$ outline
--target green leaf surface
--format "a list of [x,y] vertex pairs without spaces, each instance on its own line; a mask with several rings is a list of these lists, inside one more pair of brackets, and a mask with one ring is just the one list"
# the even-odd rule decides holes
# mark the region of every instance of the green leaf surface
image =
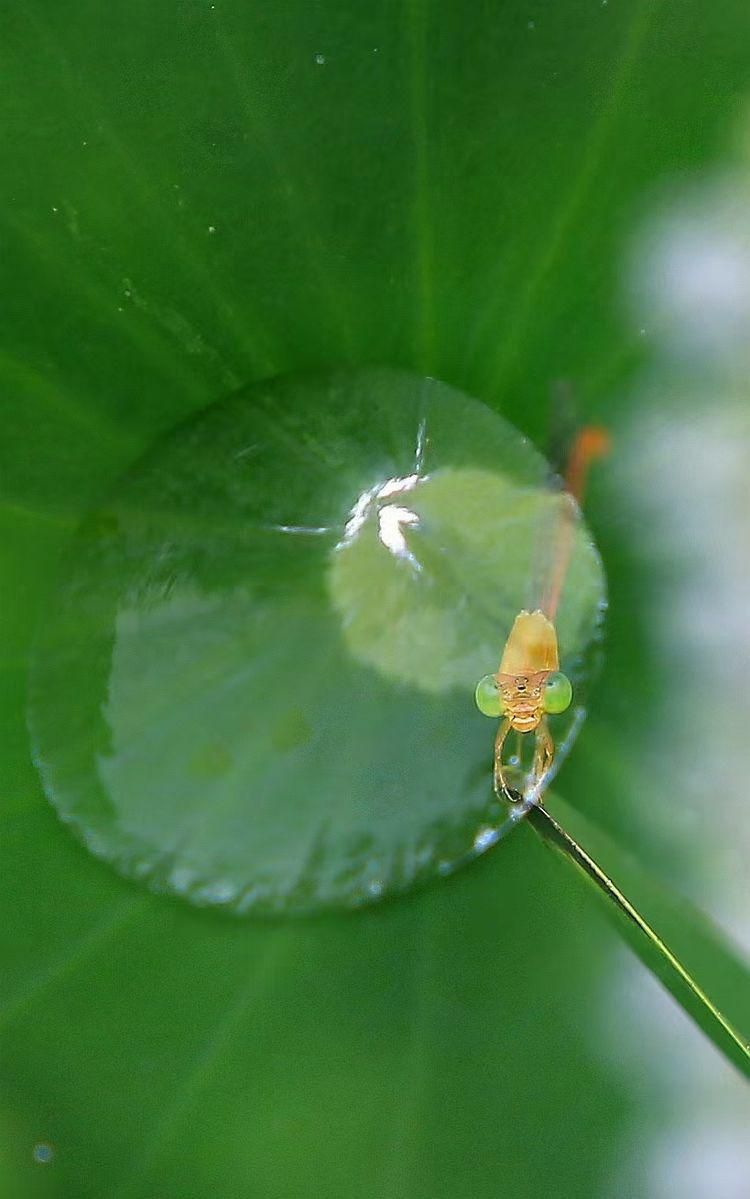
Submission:
[[[552,382],[573,378],[583,419],[623,426],[638,413],[633,383],[650,343],[622,322],[624,251],[658,184],[709,169],[747,86],[750,64],[745,6],[572,0],[531,11],[525,2],[373,3],[231,0],[35,0],[0,12],[0,225],[3,285],[0,330],[0,724],[0,1195],[13,1199],[259,1195],[262,1199],[424,1197],[599,1199],[619,1179],[626,1194],[648,1193],[646,1180],[629,1186],[630,1148],[647,1164],[674,1112],[658,1077],[675,1069],[669,1045],[654,1041],[644,1062],[602,1026],[612,943],[586,901],[533,836],[513,835],[465,870],[382,906],[282,923],[239,921],[144,891],[78,845],[48,805],[32,761],[25,717],[30,647],[39,623],[49,622],[56,565],[85,512],[102,507],[115,481],[164,433],[237,388],[276,374],[382,363],[438,378],[489,405],[543,447]],[[671,688],[654,657],[660,634],[644,583],[651,568],[633,512],[597,482],[587,510],[606,564],[612,602],[605,670],[563,784],[581,810],[598,810],[653,860],[652,822],[635,815],[655,698]],[[596,778],[602,744],[608,765],[605,811]],[[669,841],[672,873],[688,867],[678,838]],[[725,1003],[719,961],[704,976]]]

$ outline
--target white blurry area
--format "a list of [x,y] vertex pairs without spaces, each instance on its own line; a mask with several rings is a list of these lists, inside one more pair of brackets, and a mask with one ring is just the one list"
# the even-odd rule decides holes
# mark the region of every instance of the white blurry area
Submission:
[[655,348],[671,358],[703,367],[710,365],[722,370],[733,355],[747,353],[750,324],[750,172],[736,171],[668,191],[656,204],[656,210],[635,239],[628,279],[632,315],[638,330],[653,337]]
[[748,169],[685,185],[663,202],[636,239],[629,274],[631,317],[636,329],[645,329],[652,352],[648,376],[639,381],[626,428],[617,430],[619,505],[628,512],[642,566],[643,609],[651,636],[651,651],[665,684],[655,698],[662,709],[646,751],[650,778],[669,783],[667,799],[650,805],[649,819],[665,820],[677,837],[693,841],[703,903],[750,953],[750,911],[747,904],[750,855],[750,529],[750,164]]
[[665,840],[685,843],[674,862],[693,862],[692,894],[750,955],[750,800],[750,373],[746,401],[741,406],[717,389],[699,405],[686,388],[670,415],[664,415],[665,379],[660,398],[654,396],[652,413],[641,411],[629,433],[618,442],[620,461],[616,477],[623,489],[621,497],[635,521],[652,658],[664,683],[655,699],[660,710],[638,752],[645,758],[649,804],[644,820],[661,823]]
[[[664,865],[673,882],[688,862],[690,897],[730,934],[740,956],[750,955],[750,405],[750,166],[673,190],[636,240],[630,277],[631,320],[653,350],[648,373],[639,383],[627,426],[617,430],[616,500],[631,529],[643,576],[643,611],[651,640],[649,650],[664,683],[650,701],[656,714],[637,749],[645,778],[643,822],[659,826],[663,844],[674,846],[673,865]],[[663,1122],[638,1128],[610,1188],[616,1199],[750,1199],[750,1090],[657,983],[625,955],[608,984],[604,1007],[611,1051],[642,1095],[645,1110],[653,1108],[655,1094],[663,1099]]]
[[750,1194],[750,1094],[746,1081],[724,1060],[661,986],[623,949],[609,983],[604,1008],[606,1015],[605,1031],[614,1059],[608,1063],[626,1074],[627,1087],[635,1096],[639,1115],[631,1137],[622,1145],[620,1158],[613,1166],[607,1199],[747,1199]]

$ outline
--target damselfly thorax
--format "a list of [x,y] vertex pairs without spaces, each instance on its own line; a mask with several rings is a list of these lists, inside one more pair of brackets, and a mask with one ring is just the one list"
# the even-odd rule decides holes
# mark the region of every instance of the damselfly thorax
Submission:
[[532,613],[522,610],[516,618],[506,644],[498,671],[494,677],[503,702],[503,709],[513,729],[523,733],[535,730],[544,714],[545,686],[551,673],[559,671],[559,655],[555,628],[540,609]]

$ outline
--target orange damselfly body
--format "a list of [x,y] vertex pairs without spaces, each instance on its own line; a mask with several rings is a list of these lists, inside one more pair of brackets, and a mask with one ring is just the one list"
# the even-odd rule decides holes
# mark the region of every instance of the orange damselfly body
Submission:
[[[535,607],[518,612],[508,636],[497,671],[480,679],[475,691],[476,704],[484,715],[501,718],[494,745],[493,785],[499,798],[515,803],[522,799],[536,803],[549,777],[555,754],[555,743],[546,717],[567,711],[573,699],[573,689],[570,679],[560,669],[560,656],[555,622],[573,547],[575,530],[587,471],[591,462],[609,450],[609,435],[601,427],[589,426],[578,432],[570,452],[551,537],[544,545],[545,561],[542,580]],[[511,784],[509,766],[504,759],[505,746],[512,731],[518,735],[519,751],[511,765],[520,764],[522,739],[528,734],[534,733],[534,749],[529,782],[523,795]]]

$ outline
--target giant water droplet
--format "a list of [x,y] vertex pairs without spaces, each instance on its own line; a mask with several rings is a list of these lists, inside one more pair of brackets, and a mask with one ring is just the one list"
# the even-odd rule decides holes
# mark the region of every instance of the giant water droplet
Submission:
[[[481,404],[438,382],[384,369],[282,379],[245,388],[163,439],[117,484],[108,500],[85,520],[73,542],[50,610],[41,626],[32,669],[30,720],[36,757],[49,798],[93,852],[152,888],[238,911],[287,911],[365,903],[447,870],[491,843],[507,817],[491,796],[492,727],[473,704],[476,679],[495,668],[513,618],[525,602],[539,544],[538,527],[551,503],[545,461],[505,421]],[[600,561],[584,530],[579,531],[558,621],[564,670],[573,676],[599,620],[604,592]]]

